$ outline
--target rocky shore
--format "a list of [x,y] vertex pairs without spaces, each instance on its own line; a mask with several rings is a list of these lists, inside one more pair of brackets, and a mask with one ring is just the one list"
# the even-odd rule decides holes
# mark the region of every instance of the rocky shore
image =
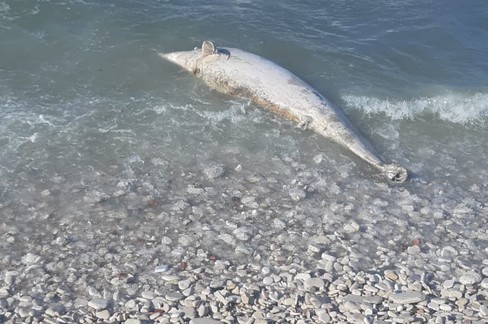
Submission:
[[[78,186],[59,175],[35,184],[35,191],[26,181],[16,194],[21,200],[6,200],[3,204],[0,285],[0,321],[4,323],[376,323],[480,323],[488,321],[488,259],[477,259],[487,250],[475,240],[486,240],[487,232],[480,225],[478,233],[462,232],[462,225],[472,217],[482,214],[486,207],[473,199],[454,202],[430,202],[407,189],[365,179],[359,184],[370,193],[361,197],[368,204],[359,203],[355,194],[343,195],[359,190],[355,183],[327,182],[318,170],[293,163],[288,170],[296,176],[292,179],[254,173],[248,168],[238,165],[232,169],[212,162],[191,173],[166,170],[171,177],[155,179],[147,169],[163,163],[158,160],[143,164],[137,158],[132,163],[134,180],[124,181],[100,172],[84,174]],[[414,181],[413,186],[426,185]],[[317,165],[323,160],[316,156]]]

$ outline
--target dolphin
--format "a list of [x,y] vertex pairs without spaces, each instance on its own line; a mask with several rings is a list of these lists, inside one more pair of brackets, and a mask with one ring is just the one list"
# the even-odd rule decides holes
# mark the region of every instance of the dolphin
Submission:
[[161,57],[176,64],[200,78],[210,87],[220,92],[233,96],[250,99],[257,104],[278,115],[296,122],[302,127],[310,129],[340,144],[383,173],[393,182],[402,183],[408,180],[408,170],[398,165],[385,163],[378,156],[371,145],[359,133],[347,118],[341,109],[328,100],[309,85],[294,74],[271,61],[254,54],[238,49],[217,47],[210,41],[204,41],[201,48],[196,48],[192,50],[167,53],[158,53]]

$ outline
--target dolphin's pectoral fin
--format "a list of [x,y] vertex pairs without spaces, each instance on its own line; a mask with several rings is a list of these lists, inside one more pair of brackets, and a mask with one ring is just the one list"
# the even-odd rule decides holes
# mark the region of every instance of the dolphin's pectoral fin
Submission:
[[314,119],[310,116],[308,115],[304,115],[300,117],[300,120],[298,126],[299,127],[305,130],[308,129],[313,120]]
[[390,180],[397,183],[403,183],[407,181],[409,176],[408,173],[407,169],[404,168],[395,164],[387,164],[389,165],[384,165],[383,170],[383,171],[389,179]]
[[204,57],[215,53],[216,52],[215,45],[210,41],[204,41],[202,45],[202,57]]

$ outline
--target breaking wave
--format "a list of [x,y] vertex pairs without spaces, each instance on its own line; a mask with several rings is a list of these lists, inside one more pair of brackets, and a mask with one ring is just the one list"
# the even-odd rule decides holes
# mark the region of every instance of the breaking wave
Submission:
[[348,95],[341,97],[349,107],[359,109],[368,114],[378,114],[382,113],[395,120],[402,119],[409,119],[413,120],[420,117],[431,115],[442,120],[460,124],[479,124],[483,125],[488,124],[488,94],[479,92],[472,94],[450,92],[446,94],[430,97],[425,97],[409,100],[397,100],[381,99],[372,97]]

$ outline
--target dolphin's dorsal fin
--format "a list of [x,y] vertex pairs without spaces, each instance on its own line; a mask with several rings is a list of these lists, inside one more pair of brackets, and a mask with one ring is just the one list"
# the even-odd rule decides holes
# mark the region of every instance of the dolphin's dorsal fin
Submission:
[[210,41],[204,41],[202,45],[202,56],[204,57],[208,55],[214,54],[215,52],[215,48],[214,44]]

